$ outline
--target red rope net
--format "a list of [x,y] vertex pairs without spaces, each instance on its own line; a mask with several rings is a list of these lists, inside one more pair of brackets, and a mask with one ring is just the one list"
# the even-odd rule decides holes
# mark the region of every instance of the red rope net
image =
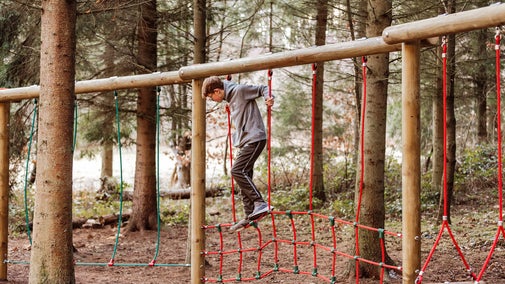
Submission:
[[[400,267],[385,264],[385,239],[388,235],[397,239],[402,235],[383,229],[369,227],[359,223],[359,208],[361,204],[361,193],[363,189],[364,166],[363,137],[361,144],[361,156],[360,197],[358,203],[358,211],[355,221],[351,222],[313,212],[312,201],[314,150],[311,146],[311,157],[309,196],[309,211],[270,211],[271,223],[263,222],[263,231],[255,220],[249,224],[256,230],[248,230],[236,233],[236,242],[226,242],[223,230],[233,225],[237,220],[235,210],[234,182],[232,178],[232,213],[233,223],[203,226],[205,229],[218,235],[219,242],[209,245],[215,249],[202,252],[206,257],[214,258],[219,264],[217,277],[207,277],[201,281],[208,282],[229,282],[262,279],[275,272],[282,272],[314,276],[327,282],[336,283],[338,262],[341,264],[353,259],[356,263],[356,275],[359,275],[359,261],[380,267],[381,271],[381,284],[383,281],[385,268],[401,271]],[[367,259],[360,257],[359,252],[358,234],[359,230],[369,230],[377,233],[382,253],[380,262]],[[271,204],[271,143],[271,107],[267,111],[268,136],[267,140],[268,158],[267,164],[268,180],[268,203]],[[312,118],[311,145],[315,145],[314,120],[316,96],[317,64],[312,64]],[[344,251],[353,250],[340,243],[344,236],[354,236],[355,250],[355,255]],[[363,123],[366,104],[366,57],[362,58],[364,93],[363,98]],[[289,253],[292,257],[291,269],[285,263],[281,263],[279,253]],[[232,161],[230,109],[226,107],[228,115],[228,132],[230,148],[230,164]],[[224,271],[226,267],[237,265],[237,273],[235,277],[227,277]],[[311,269],[301,267],[300,258],[311,258]],[[269,96],[271,96],[273,71],[268,70],[268,82]],[[265,269],[262,264],[268,261],[264,259],[273,259],[271,266]],[[287,226],[288,230],[279,230],[278,225]],[[250,268],[246,263],[256,263],[255,268]],[[243,277],[244,273],[252,276]],[[351,230],[347,233],[343,233],[347,229]],[[355,281],[359,284],[359,276]],[[308,221],[310,230],[306,225]],[[362,134],[364,126],[362,122]],[[328,274],[323,275],[322,271]],[[289,234],[284,233],[289,230]]]

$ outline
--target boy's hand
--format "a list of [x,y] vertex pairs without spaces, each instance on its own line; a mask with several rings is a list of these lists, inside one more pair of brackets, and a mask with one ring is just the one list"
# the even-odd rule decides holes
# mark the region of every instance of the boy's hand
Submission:
[[267,106],[268,107],[272,107],[274,104],[274,99],[273,97],[271,98],[267,98],[265,101],[265,102]]

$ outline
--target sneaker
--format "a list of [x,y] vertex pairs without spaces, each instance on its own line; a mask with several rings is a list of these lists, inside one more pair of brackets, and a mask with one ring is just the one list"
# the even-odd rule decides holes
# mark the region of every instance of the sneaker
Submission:
[[[269,211],[269,207],[267,203],[265,202],[255,202],[253,211],[248,217],[248,219],[253,220],[255,220],[266,215]],[[270,209],[273,209],[273,207],[270,207]]]
[[230,233],[239,232],[248,227],[251,221],[247,218],[245,218],[236,223],[229,228],[229,231]]

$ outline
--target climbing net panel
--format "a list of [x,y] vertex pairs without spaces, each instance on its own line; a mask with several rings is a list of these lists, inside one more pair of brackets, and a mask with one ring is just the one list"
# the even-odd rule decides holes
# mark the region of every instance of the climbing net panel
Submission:
[[[162,255],[162,261],[157,261],[162,249],[161,243],[162,233],[168,240],[171,233],[176,235],[179,233],[167,232],[161,232],[160,205],[160,184],[159,180],[160,176],[159,172],[160,140],[160,93],[161,89],[157,87],[156,114],[156,189],[157,227],[156,234],[151,237],[147,237],[143,242],[153,243],[152,252],[144,252],[143,249],[130,249],[139,245],[136,241],[120,241],[122,227],[124,218],[123,213],[123,189],[124,185],[123,178],[122,148],[121,141],[122,142],[118,92],[114,91],[115,115],[117,132],[119,168],[120,175],[119,186],[119,212],[117,215],[117,227],[113,242],[113,246],[110,257],[107,262],[103,260],[104,254],[99,258],[92,256],[92,251],[86,252],[90,246],[78,248],[84,253],[75,257],[75,265],[79,266],[140,267],[190,267],[190,263],[182,263],[185,257],[180,255],[172,256]],[[32,241],[29,216],[28,203],[28,179],[29,165],[32,141],[36,131],[37,100],[34,100],[33,114],[28,147],[25,173],[24,192],[25,219],[28,238],[31,246]],[[74,114],[74,138],[72,149],[75,150],[78,118],[77,105],[75,103]],[[9,259],[4,262],[11,264],[29,264],[29,262],[24,260],[15,260]],[[109,250],[112,243],[107,245],[103,248],[98,245],[95,247],[101,252],[105,252]],[[165,252],[169,252],[173,250],[173,245],[169,248],[163,248]],[[117,261],[117,255],[120,251],[124,252],[119,257],[119,261]],[[136,262],[127,261],[124,259],[135,259]],[[180,263],[169,262],[178,259]],[[150,235],[148,232],[143,235]],[[128,250],[128,255],[124,254]]]
[[[385,243],[400,246],[401,234],[386,230],[382,228],[373,228],[359,223],[359,213],[353,222],[317,213],[312,208],[312,165],[311,167],[309,211],[270,210],[268,215],[263,218],[271,220],[252,221],[249,228],[237,233],[229,234],[227,229],[237,222],[236,214],[233,178],[231,181],[232,215],[233,222],[214,225],[206,225],[206,250],[201,253],[207,258],[220,265],[207,269],[207,276],[202,282],[222,282],[245,281],[265,278],[276,272],[280,272],[312,276],[327,282],[336,283],[338,275],[347,269],[349,262],[354,263],[356,268],[356,274],[359,275],[359,262],[377,266],[381,271],[381,284],[384,279],[385,269],[401,271],[401,267],[386,264],[386,256]],[[366,259],[359,256],[359,241],[358,234],[364,230],[376,232],[377,241],[381,249],[381,257],[377,260]],[[268,108],[267,122],[268,126],[267,142],[268,158],[268,203],[271,204],[270,170],[271,150],[270,144],[271,136],[271,109]],[[314,128],[314,109],[316,92],[317,64],[312,64],[312,74],[313,130]],[[228,131],[229,143],[231,146],[231,132],[230,111],[227,106],[228,118]],[[271,96],[272,71],[268,69],[268,80],[269,96]],[[363,56],[363,81],[366,85],[366,58]],[[311,164],[313,165],[314,150],[311,146]],[[230,164],[233,159],[233,152],[230,146]],[[366,102],[366,91],[364,91],[363,102]],[[361,181],[360,192],[364,189]],[[314,142],[314,129],[311,136]],[[362,151],[362,163],[365,158]],[[355,281],[359,284],[359,276]]]

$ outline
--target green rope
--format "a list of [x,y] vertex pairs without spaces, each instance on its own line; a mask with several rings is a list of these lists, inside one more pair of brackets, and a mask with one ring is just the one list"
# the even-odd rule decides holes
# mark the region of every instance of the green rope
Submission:
[[77,117],[78,113],[78,106],[76,101],[74,101],[74,129],[73,138],[72,153],[74,153],[76,146],[77,127],[78,121]]
[[[175,264],[165,263],[151,265],[150,263],[116,263],[118,264],[114,264],[114,266],[123,267],[145,267],[149,266],[162,267],[191,267],[191,264],[181,264],[173,263]],[[105,263],[94,263],[76,262],[75,265],[80,266],[106,266],[109,264]]]
[[156,195],[157,203],[157,234],[156,249],[155,254],[150,264],[154,265],[159,253],[160,235],[160,222],[161,224],[160,217],[160,177],[159,172],[160,164],[159,160],[160,152],[160,94],[161,88],[158,87],[157,90],[156,113],[156,185],[157,197]]
[[[147,263],[117,263],[113,265],[119,267],[145,267],[149,266],[162,267],[191,267],[191,264],[187,263],[162,263],[151,265]],[[75,262],[76,267],[77,266],[100,266],[104,267],[109,265],[108,263],[92,262],[80,262],[79,261]],[[16,265],[30,265],[29,261],[6,260],[5,259],[4,263]]]
[[29,139],[27,154],[25,173],[24,192],[24,200],[25,214],[25,218],[27,233],[29,239],[30,245],[32,244],[31,231],[29,225],[29,217],[27,195],[28,178],[29,166],[31,150],[32,143],[35,130],[36,119],[37,115],[37,99],[34,99],[33,104],[34,102],[34,108],[32,121]]
[[120,166],[120,204],[118,220],[117,233],[115,238],[115,242],[113,251],[111,259],[109,263],[109,267],[110,266],[114,265],[114,259],[117,251],[118,241],[120,233],[122,221],[123,199],[123,185],[122,162],[121,141],[120,126],[119,111],[117,95],[117,91],[114,91],[115,104],[115,108],[117,127],[117,133],[118,147]]

